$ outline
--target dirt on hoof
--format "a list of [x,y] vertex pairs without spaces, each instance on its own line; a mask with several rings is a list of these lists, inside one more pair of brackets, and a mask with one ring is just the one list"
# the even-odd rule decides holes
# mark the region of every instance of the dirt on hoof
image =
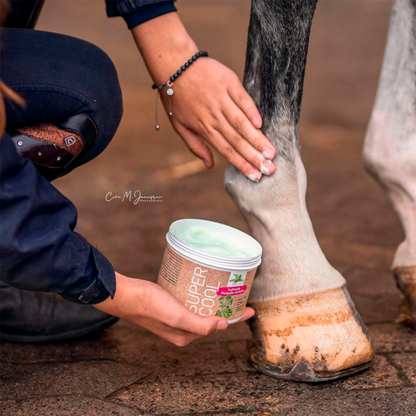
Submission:
[[256,314],[251,324],[255,340],[255,345],[252,350],[251,359],[258,370],[275,377],[296,381],[309,382],[315,382],[333,380],[359,372],[371,366],[374,354],[370,336],[349,295],[347,289],[343,287],[332,289],[316,293],[253,303]]
[[403,266],[401,267],[396,267],[393,271],[398,287],[404,295],[401,314],[396,321],[398,323],[402,323],[409,326],[416,331],[416,266]]

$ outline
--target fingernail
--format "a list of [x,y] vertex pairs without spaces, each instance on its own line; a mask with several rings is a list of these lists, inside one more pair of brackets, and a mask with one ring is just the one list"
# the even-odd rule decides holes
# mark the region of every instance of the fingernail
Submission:
[[262,173],[258,170],[254,168],[251,168],[247,176],[250,180],[255,182],[259,182],[262,176]]
[[257,117],[253,117],[252,119],[252,123],[255,127],[260,128],[261,126],[261,120]]
[[211,162],[206,159],[203,159],[203,161],[205,165],[207,168],[211,168],[212,167]]
[[223,320],[221,321],[217,324],[217,326],[216,331],[220,331],[225,330],[228,326],[228,322],[224,320]]
[[272,149],[268,147],[264,147],[262,152],[263,156],[267,159],[273,159],[275,155],[275,151]]
[[276,166],[269,160],[265,160],[267,161],[262,162],[260,166],[260,170],[262,174],[269,175],[271,175],[274,171],[274,169],[272,169]]

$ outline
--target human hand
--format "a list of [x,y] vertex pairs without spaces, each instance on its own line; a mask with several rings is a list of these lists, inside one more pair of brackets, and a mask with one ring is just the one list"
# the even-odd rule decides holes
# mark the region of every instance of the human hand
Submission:
[[[272,161],[276,153],[274,147],[261,131],[262,119],[251,97],[246,91],[235,73],[224,65],[213,59],[202,57],[192,64],[174,83],[172,101],[172,124],[193,153],[202,159],[208,168],[214,167],[213,155],[207,144],[211,145],[231,164],[253,181],[261,180],[262,174],[272,175],[276,168]],[[164,84],[180,67],[199,50],[185,29],[176,13],[168,13],[137,26],[131,31],[156,85]],[[162,89],[161,95],[166,109],[167,99],[166,89]]]
[[[102,302],[93,306],[104,312],[127,320],[147,329],[157,335],[178,346],[185,346],[196,339],[206,336],[215,331],[225,330],[228,326],[227,319],[213,316],[201,317],[190,311],[168,292],[160,286],[155,283],[139,279],[129,278],[116,272],[116,292],[113,299],[109,298]],[[248,319],[254,315],[254,309],[247,307],[240,322]]]
[[[172,87],[174,94],[172,98],[172,114],[171,121],[174,128],[180,135],[192,152],[203,160],[205,165],[210,169],[214,164],[213,156],[207,144],[211,145],[231,164],[253,181],[259,181],[262,174],[269,175],[273,174],[276,168],[271,160],[275,155],[275,151],[272,145],[260,130],[262,120],[253,100],[244,88],[236,74],[231,70],[216,60],[208,58],[201,58],[193,63],[191,67],[175,81]],[[161,90],[161,96],[167,109],[167,96],[165,90]]]

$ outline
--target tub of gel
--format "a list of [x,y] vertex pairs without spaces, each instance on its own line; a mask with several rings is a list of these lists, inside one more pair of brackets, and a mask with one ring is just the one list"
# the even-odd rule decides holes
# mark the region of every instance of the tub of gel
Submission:
[[261,262],[262,248],[256,240],[244,232],[223,224],[205,220],[193,219],[182,219],[172,223],[166,236],[167,243],[158,277],[157,283],[173,295],[191,311],[202,316],[218,316],[226,318],[230,324],[240,320],[244,311],[257,268]]

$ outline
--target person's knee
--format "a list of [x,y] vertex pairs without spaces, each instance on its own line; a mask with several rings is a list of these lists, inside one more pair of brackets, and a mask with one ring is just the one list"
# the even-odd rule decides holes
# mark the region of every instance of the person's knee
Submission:
[[117,72],[113,62],[106,52],[97,46],[85,41],[81,41],[85,44],[83,53],[86,54],[86,59],[90,75],[87,82],[88,93],[94,112],[107,115],[103,118],[117,127],[121,119],[123,111],[121,87],[119,81]]
[[91,45],[95,48],[94,63],[94,69],[96,77],[97,87],[97,93],[100,97],[100,101],[96,104],[101,106],[103,111],[107,110],[112,112],[112,120],[117,122],[117,126],[121,119],[123,110],[122,103],[122,94],[117,72],[113,62],[109,56],[101,49],[94,45]]
[[83,67],[82,71],[86,74],[84,93],[91,104],[91,111],[89,115],[94,121],[98,130],[98,138],[94,150],[92,151],[93,157],[99,154],[107,146],[114,136],[120,123],[123,112],[123,105],[121,89],[116,69],[110,57],[99,47],[83,40],[77,40],[82,42],[82,51],[77,58]]

